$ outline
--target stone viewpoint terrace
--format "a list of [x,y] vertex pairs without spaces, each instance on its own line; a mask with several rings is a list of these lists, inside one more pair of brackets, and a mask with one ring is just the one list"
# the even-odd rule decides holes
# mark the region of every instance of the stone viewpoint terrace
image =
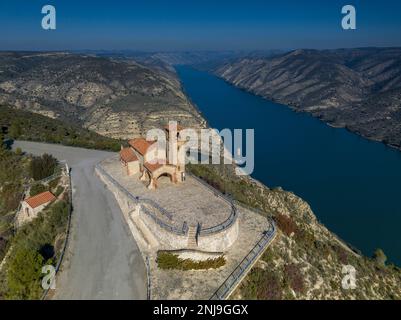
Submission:
[[103,168],[124,187],[131,193],[138,197],[152,200],[169,213],[167,215],[157,212],[159,218],[178,228],[185,222],[189,225],[197,225],[198,222],[202,224],[203,229],[212,227],[221,224],[229,218],[232,212],[231,205],[219,197],[211,190],[207,188],[194,178],[187,174],[185,183],[179,184],[171,184],[168,177],[163,177],[159,178],[158,189],[151,191],[147,189],[144,182],[139,180],[140,174],[129,176],[123,173],[121,166],[117,158],[113,157],[108,159],[102,163]]

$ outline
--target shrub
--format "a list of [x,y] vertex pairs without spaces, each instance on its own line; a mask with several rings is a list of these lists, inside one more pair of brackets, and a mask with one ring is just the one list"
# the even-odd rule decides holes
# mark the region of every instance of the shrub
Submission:
[[387,258],[382,249],[378,248],[380,249],[376,249],[374,253],[373,258],[376,262],[377,264],[381,266],[385,266],[387,259]]
[[294,264],[287,264],[284,266],[285,280],[287,280],[290,287],[297,293],[303,293],[305,289],[305,286],[303,276],[301,271],[298,265]]
[[279,213],[278,212],[275,216],[275,220],[279,229],[288,236],[292,235],[290,234],[296,233],[298,232],[298,228],[295,222],[289,217],[283,214]]
[[57,201],[50,206],[47,210],[42,213],[30,223],[25,225],[18,230],[13,242],[15,245],[24,247],[39,251],[45,246],[48,245],[53,246],[57,235],[65,232],[68,219],[68,204],[63,201]]
[[15,154],[19,156],[23,154],[21,153],[23,153],[21,148],[19,147],[18,146],[15,150]]
[[338,245],[333,245],[332,247],[337,256],[338,259],[341,264],[345,265],[349,264],[349,253],[342,247]]
[[30,195],[31,197],[46,191],[49,189],[44,185],[39,183],[40,184],[34,184],[30,189]]
[[304,247],[309,247],[313,246],[316,239],[313,233],[303,229],[296,228],[296,231],[295,238],[297,242],[304,245]]
[[0,128],[0,152],[4,150],[5,148],[4,142],[5,136],[3,132],[2,128]]
[[264,272],[263,274],[263,278],[256,286],[256,298],[259,300],[281,300],[282,298],[282,287],[281,289],[280,281],[276,274],[273,273],[269,271],[270,272]]
[[53,174],[57,164],[57,160],[52,156],[47,154],[44,154],[40,157],[33,157],[33,158],[30,163],[30,173],[32,178],[37,181],[43,179],[52,175]]
[[58,186],[60,179],[60,177],[58,177],[49,182],[49,188],[52,189],[56,188]]
[[16,139],[20,136],[22,131],[20,123],[14,120],[9,128],[9,134],[12,139]]
[[120,150],[120,141],[110,138],[105,137],[74,124],[68,124],[61,121],[37,114],[21,110],[17,110],[4,106],[0,106],[0,128],[4,129],[0,131],[0,139],[2,142],[3,131],[7,133],[10,138],[23,140],[56,143],[65,145],[116,151]]
[[21,185],[13,183],[8,183],[3,185],[2,189],[0,192],[0,197],[1,207],[2,211],[7,212],[17,209],[19,205],[22,195],[22,190]]
[[63,193],[64,191],[64,187],[60,186],[58,186],[56,190],[55,195],[57,197]]
[[22,247],[17,247],[13,253],[9,266],[7,274],[7,281],[8,287],[7,298],[12,299],[26,300],[27,299],[39,299],[42,291],[40,284],[41,275],[41,271],[44,261],[43,257],[37,251]]
[[4,257],[6,253],[7,245],[7,240],[0,236],[0,263]]
[[197,270],[216,269],[221,267],[225,265],[226,259],[222,256],[213,259],[211,258],[201,261],[196,261],[189,259],[182,259],[177,255],[170,252],[164,251],[159,251],[157,258],[158,267],[161,269],[165,269],[167,270],[171,269],[184,270]]

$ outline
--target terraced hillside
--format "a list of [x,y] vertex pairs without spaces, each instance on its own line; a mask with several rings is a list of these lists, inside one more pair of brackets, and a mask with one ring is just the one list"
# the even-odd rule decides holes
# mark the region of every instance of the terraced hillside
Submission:
[[324,50],[298,50],[272,57],[264,58],[244,58],[231,63],[225,64],[215,69],[215,73],[234,85],[271,100],[292,106],[295,110],[309,112],[334,126],[345,127],[368,138],[383,142],[401,148],[401,48],[363,48],[358,49]]
[[205,122],[183,93],[178,81],[174,80],[162,73],[143,66],[133,61],[128,62],[93,56],[63,53],[2,52],[0,56],[0,103],[6,105],[34,112],[71,123],[77,124],[103,135],[115,138],[129,138],[143,133],[150,128],[163,125],[170,120],[175,120],[184,125],[198,127]]

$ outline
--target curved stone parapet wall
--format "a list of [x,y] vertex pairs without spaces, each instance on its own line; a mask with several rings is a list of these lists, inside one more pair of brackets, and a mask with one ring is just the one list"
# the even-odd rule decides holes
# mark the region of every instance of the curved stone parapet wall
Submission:
[[[238,237],[239,227],[239,220],[237,217],[234,222],[228,227],[220,231],[206,235],[199,235],[197,239],[197,250],[212,252],[222,252],[228,249],[235,242]],[[151,231],[161,245],[165,244],[172,249],[184,249],[188,247],[188,234],[180,235],[168,231],[159,225],[148,215],[141,210],[140,211],[139,217]]]
[[218,232],[208,235],[202,235],[198,236],[198,247],[200,250],[214,252],[219,252],[227,250],[237,240],[239,231],[239,220],[237,216],[235,221],[228,227]]
[[[137,228],[141,230],[143,235],[151,233],[158,243],[159,249],[174,249],[178,250],[188,248],[189,239],[188,228],[180,232],[174,232],[168,229],[173,226],[158,224],[156,216],[148,207],[142,204],[107,173],[102,168],[97,166],[96,171],[101,179],[113,193],[127,221],[130,219],[130,213],[134,210],[138,213],[131,217]],[[212,252],[224,252],[235,242],[238,237],[239,229],[238,211],[232,218],[232,222],[221,230],[207,234],[200,232],[197,238],[197,250]],[[140,221],[135,221],[135,219],[140,219]],[[147,239],[143,239],[148,242]]]
[[148,215],[143,211],[142,207],[139,212],[139,217],[149,229],[152,233],[157,239],[163,248],[163,243],[174,249],[182,249],[187,247],[188,240],[188,236],[186,234],[182,235],[177,234],[169,231],[162,227],[158,224]]

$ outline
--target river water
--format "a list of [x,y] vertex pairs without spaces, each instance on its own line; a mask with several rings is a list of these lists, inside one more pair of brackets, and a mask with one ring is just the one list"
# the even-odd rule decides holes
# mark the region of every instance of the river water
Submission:
[[335,233],[370,257],[376,248],[382,248],[391,262],[401,266],[401,153],[380,143],[369,141],[343,129],[333,128],[307,114],[294,112],[289,107],[271,102],[234,87],[214,75],[185,66],[176,66],[177,71],[187,94],[204,115],[211,127],[219,129],[228,128],[255,129],[255,169],[252,176],[270,187],[280,186],[287,190],[292,191],[307,201],[320,221]]

